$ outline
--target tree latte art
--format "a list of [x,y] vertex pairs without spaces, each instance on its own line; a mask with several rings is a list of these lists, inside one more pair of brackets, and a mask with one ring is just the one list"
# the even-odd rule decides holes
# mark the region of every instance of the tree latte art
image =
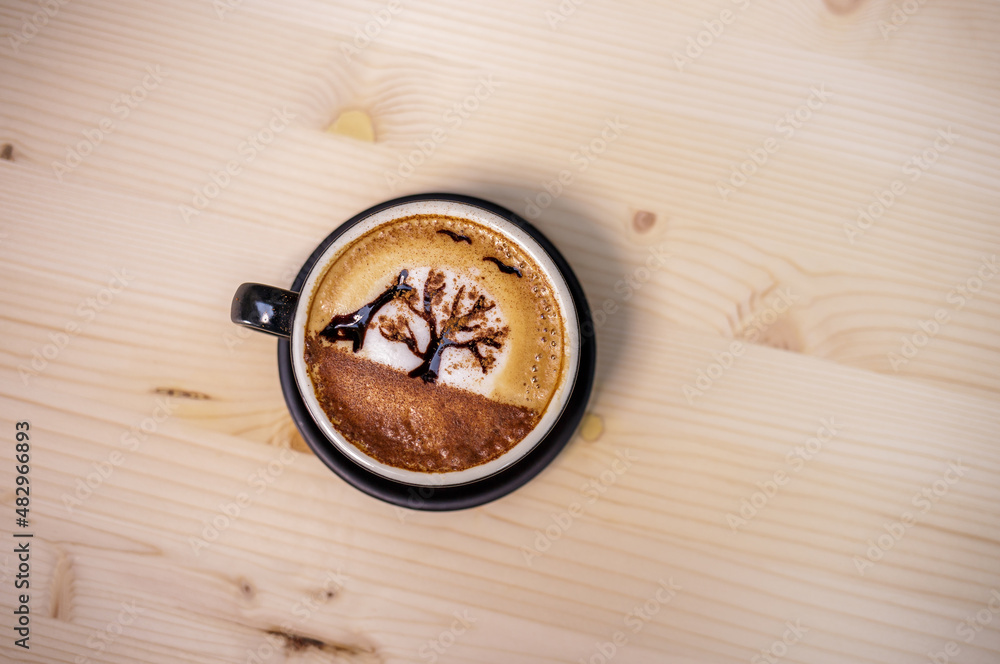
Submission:
[[465,470],[498,459],[533,432],[567,374],[564,315],[546,274],[525,250],[500,233],[480,223],[458,217],[424,214],[393,220],[376,227],[344,247],[330,262],[311,295],[303,355],[317,400],[335,430],[367,456],[389,466],[424,473],[445,473]]

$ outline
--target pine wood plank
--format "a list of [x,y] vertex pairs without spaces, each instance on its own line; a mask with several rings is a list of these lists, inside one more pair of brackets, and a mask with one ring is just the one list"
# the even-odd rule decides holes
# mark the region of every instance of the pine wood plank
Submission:
[[[861,285],[835,282],[858,274],[868,285],[901,278],[934,284],[922,302],[892,294],[890,306],[870,306],[862,326],[853,315],[825,316],[822,321],[795,321],[799,349],[860,367],[995,393],[995,372],[978,371],[980,359],[956,356],[959,343],[995,359],[998,344],[987,321],[999,312],[994,281],[958,311],[948,297],[994,255],[998,242],[991,211],[996,207],[996,142],[991,102],[954,94],[943,106],[938,78],[912,81],[824,53],[801,54],[776,45],[757,54],[755,75],[745,61],[749,38],[741,32],[718,42],[690,72],[667,71],[630,50],[538,25],[516,32],[506,24],[476,26],[492,36],[477,48],[475,66],[461,55],[468,41],[426,38],[451,26],[435,13],[401,12],[391,27],[393,40],[376,40],[357,61],[347,62],[321,20],[309,29],[252,11],[228,14],[222,25],[201,6],[175,10],[153,23],[136,9],[99,21],[100,8],[80,6],[78,16],[68,10],[15,59],[5,59],[11,129],[18,137],[18,162],[43,172],[66,157],[66,148],[109,114],[109,103],[140,80],[147,64],[163,65],[163,83],[118,125],[92,156],[64,176],[67,181],[134,190],[189,208],[246,136],[265,127],[277,107],[297,118],[190,223],[210,223],[209,210],[285,229],[310,229],[318,239],[341,219],[392,194],[441,189],[488,195],[523,213],[561,170],[575,171],[574,151],[598,136],[606,119],[617,117],[628,127],[545,214],[542,225],[557,238],[570,234],[550,221],[562,215],[575,229],[588,224],[620,236],[637,209],[656,212],[662,236],[681,256],[698,255],[693,265],[679,259],[666,272],[684,288],[666,291],[663,310],[687,327],[725,333],[725,320],[742,318],[772,282],[790,281],[812,294],[817,273],[834,279],[829,287],[854,294]],[[499,86],[414,175],[391,190],[384,177],[442,122],[442,110],[472,94],[483,76],[493,76]],[[372,113],[380,138],[374,146],[321,132],[341,108],[360,105]],[[889,356],[942,306],[951,319],[917,361],[890,364]],[[686,278],[733,260],[732,254],[756,257],[755,264],[734,271],[731,291],[718,300]],[[770,139],[780,148],[746,184],[722,201],[717,186]],[[775,124],[814,97],[817,85],[831,95],[791,137]],[[907,189],[866,232],[859,225],[857,209],[873,206],[897,181]],[[532,71],[523,68],[515,45],[545,29],[545,57]],[[927,171],[905,162],[933,147],[938,131],[950,128],[957,137]],[[180,54],[169,47],[181,26],[201,46]],[[270,37],[263,52],[254,38],[266,20]],[[729,255],[702,253],[706,246],[730,243]],[[632,267],[625,262],[607,276],[611,286]],[[130,59],[107,59],[110,42]],[[442,43],[432,59],[423,53],[428,43]],[[45,40],[59,36],[62,44],[44,52]],[[309,73],[279,79],[281,68]],[[881,274],[871,264],[906,274]],[[580,11],[581,24],[598,18]]]
[[[4,425],[29,417],[39,443],[59,454],[37,454],[32,473],[42,493],[33,499],[37,533],[70,561],[64,613],[71,622],[99,630],[131,598],[151,609],[139,642],[182,646],[225,661],[287,616],[296,599],[320,589],[328,572],[348,578],[329,609],[303,620],[296,633],[312,639],[375,651],[380,658],[405,660],[450,623],[450,612],[466,608],[481,621],[448,656],[471,661],[492,661],[497,636],[530,620],[539,638],[506,646],[514,653],[559,660],[574,651],[584,656],[605,631],[610,635],[631,608],[651,597],[661,576],[681,586],[660,619],[646,623],[629,647],[630,659],[662,652],[720,661],[747,656],[780,635],[783,620],[801,620],[811,634],[798,645],[800,661],[834,661],[848,652],[859,661],[892,661],[916,657],[946,639],[961,617],[989,600],[987,589],[997,585],[996,477],[1000,461],[991,439],[997,416],[988,403],[801,357],[790,363],[786,353],[754,346],[696,409],[685,406],[678,387],[709,353],[681,337],[669,343],[637,335],[602,381],[595,411],[604,418],[605,432],[595,443],[577,441],[539,481],[492,505],[451,515],[405,512],[369,499],[332,478],[316,459],[192,427],[181,418],[169,418],[135,450],[123,449],[115,434],[132,426],[132,411],[37,387],[15,389],[4,379]],[[912,494],[939,479],[954,458],[969,470],[877,563],[860,574],[853,558],[909,505]],[[782,467],[793,477],[745,526],[733,531],[724,517]],[[784,454],[813,436],[821,418],[833,418],[839,431],[800,472],[791,470]],[[115,449],[126,459],[79,505],[62,497]],[[191,543],[241,490],[254,498],[207,547]],[[258,495],[247,478],[274,461],[273,482]],[[966,651],[986,659],[997,634],[994,625]],[[614,476],[591,504],[585,485],[611,471]],[[618,476],[612,469],[616,451],[628,450],[637,460]],[[586,506],[583,514],[546,534],[576,501]],[[654,432],[669,412],[670,436]]]
[[[997,249],[997,7],[974,1],[924,5],[884,37],[895,3],[675,3],[659,7],[587,2],[551,27],[557,4],[403,5],[378,38],[349,61],[343,49],[384,4],[243,2],[220,17],[212,3],[117,4],[73,0],[27,43],[0,56],[0,137],[14,163],[0,158],[0,273],[8,287],[0,293],[0,425],[30,417],[41,438],[33,462],[37,649],[25,661],[242,661],[270,646],[287,661],[429,661],[463,610],[475,619],[440,661],[587,661],[619,628],[628,634],[619,661],[744,661],[772,647],[797,619],[808,630],[781,659],[804,662],[919,661],[958,637],[961,620],[987,608],[998,580],[996,407],[1000,298],[992,269]],[[235,330],[225,316],[234,286],[247,279],[286,285],[314,245],[345,217],[391,196],[432,189],[484,196],[533,218],[576,266],[594,310],[616,310],[599,328],[600,368],[591,425],[540,479],[502,501],[464,513],[441,515],[393,509],[348,488],[306,453],[285,411],[276,379],[273,340]],[[275,459],[294,459],[210,547],[191,546],[209,521]],[[186,212],[248,137],[274,122],[281,129],[199,213]],[[866,553],[937,481],[946,493],[871,566]],[[961,662],[992,662],[1000,652],[1000,630],[993,621],[961,647]],[[115,129],[72,171],[57,174],[51,165],[107,119]],[[726,8],[737,17],[701,54],[679,68],[676,56]],[[372,117],[373,143],[324,131],[343,111],[357,109]],[[64,498],[116,450],[126,459],[80,506]],[[446,138],[409,178],[386,179],[440,127]],[[766,145],[778,146],[745,185],[719,193],[734,169]],[[86,644],[108,630],[131,600],[143,611],[102,653]],[[583,171],[572,156],[610,123],[623,129]],[[0,32],[15,32],[39,5],[18,1],[0,6]],[[801,466],[788,458],[832,418],[838,432]],[[865,231],[856,219],[898,181],[905,189]],[[740,524],[741,501],[758,500],[778,470],[789,480]],[[563,169],[574,181],[547,208],[538,196]],[[443,114],[478,91],[478,108],[457,127]],[[662,609],[633,634],[628,612],[649,600]],[[119,97],[146,79],[148,97],[124,114]],[[929,339],[913,358],[891,359],[923,331]],[[791,134],[781,118],[804,107],[810,116]],[[939,159],[925,169],[912,161],[937,141]],[[655,593],[666,578],[682,586],[663,604]],[[957,287],[977,277],[982,289],[957,301]],[[626,451],[638,459],[620,476],[611,469]],[[966,470],[954,485],[943,479],[951,463]],[[22,656],[3,640],[4,656]]]

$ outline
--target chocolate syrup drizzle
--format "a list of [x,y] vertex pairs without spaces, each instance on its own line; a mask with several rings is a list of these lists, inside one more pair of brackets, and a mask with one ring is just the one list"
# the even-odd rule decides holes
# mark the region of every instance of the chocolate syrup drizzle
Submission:
[[437,231],[437,233],[442,234],[449,236],[453,241],[458,242],[465,242],[471,245],[472,243],[470,238],[462,234],[456,233],[450,230],[442,229]]
[[[353,342],[352,352],[358,352],[363,346],[368,326],[379,310],[396,297],[404,298],[409,309],[428,324],[430,339],[424,351],[419,351],[415,335],[404,317],[388,320],[383,316],[379,331],[387,340],[404,343],[423,362],[408,374],[411,378],[420,378],[427,383],[434,383],[439,375],[442,353],[448,348],[463,348],[471,352],[485,374],[495,361],[495,355],[488,350],[482,351],[479,346],[500,350],[509,328],[492,328],[486,323],[485,314],[495,307],[495,303],[488,303],[483,295],[474,292],[465,298],[465,286],[460,286],[451,303],[441,307],[446,319],[440,324],[434,307],[444,304],[445,273],[432,270],[425,281],[422,302],[415,302],[414,288],[405,283],[409,273],[405,269],[400,272],[397,282],[369,303],[352,313],[334,316],[329,323],[319,334],[330,341],[349,340]],[[458,333],[474,332],[472,339],[460,343],[456,338]],[[474,300],[466,312],[460,314],[463,298]]]
[[399,274],[397,283],[391,286],[372,301],[354,312],[342,315],[335,315],[328,324],[319,334],[330,341],[349,340],[353,341],[352,350],[356,353],[362,348],[369,323],[380,309],[396,297],[414,290],[405,281],[408,276],[408,271],[404,269]]
[[518,267],[505,264],[495,257],[484,257],[483,260],[493,262],[497,265],[501,272],[507,274],[516,274],[518,278],[522,278],[522,272]]
[[[479,348],[480,344],[496,349],[500,349],[508,328],[492,331],[488,330],[466,342],[458,342],[455,338],[459,332],[479,331],[482,325],[477,319],[495,307],[494,303],[487,304],[483,296],[479,294],[470,310],[463,314],[457,313],[465,291],[465,286],[461,286],[455,296],[450,308],[444,308],[449,316],[443,324],[439,334],[437,318],[433,310],[433,305],[441,301],[445,285],[443,273],[431,271],[424,286],[423,311],[410,307],[428,323],[431,338],[423,353],[415,353],[423,357],[423,362],[407,375],[414,378],[418,377],[428,383],[434,383],[438,377],[442,353],[449,347],[464,348],[470,351],[477,360],[485,374],[494,361],[492,355],[484,355]],[[415,352],[415,342],[409,347]],[[384,331],[383,336],[390,338]]]

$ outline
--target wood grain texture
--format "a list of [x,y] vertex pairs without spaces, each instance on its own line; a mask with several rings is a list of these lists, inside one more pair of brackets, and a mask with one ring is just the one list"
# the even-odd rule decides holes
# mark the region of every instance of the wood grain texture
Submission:
[[[1000,655],[1000,543],[1000,459],[994,435],[1000,422],[1000,279],[996,279],[1000,169],[1000,11],[994,3],[794,2],[550,3],[436,3],[250,2],[66,2],[28,39],[10,41],[41,6],[25,0],[0,5],[0,143],[12,146],[0,169],[0,428],[11,438],[15,421],[32,423],[32,650],[12,647],[13,555],[1,554],[2,658],[28,662],[601,662],[760,662],[919,662],[955,643],[953,662],[994,662]],[[596,435],[577,438],[542,476],[503,500],[461,513],[437,514],[393,508],[347,487],[307,451],[287,414],[278,385],[273,339],[239,330],[226,317],[233,289],[243,280],[288,285],[314,246],[341,221],[387,197],[434,190],[484,196],[532,219],[569,258],[598,314],[599,373],[591,409]],[[346,110],[371,117],[374,143],[325,130]],[[2,505],[13,511],[13,451],[0,469]],[[390,15],[368,44],[355,36]],[[560,192],[551,184],[564,170],[573,178]],[[869,226],[859,222],[858,208],[876,211]]]

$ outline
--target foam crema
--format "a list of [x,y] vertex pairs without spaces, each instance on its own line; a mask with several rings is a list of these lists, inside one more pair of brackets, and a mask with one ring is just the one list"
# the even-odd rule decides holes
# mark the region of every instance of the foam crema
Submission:
[[301,341],[301,351],[314,402],[328,419],[327,428],[352,447],[352,458],[384,474],[416,484],[447,482],[457,477],[476,479],[485,467],[499,468],[508,453],[526,442],[536,442],[553,420],[565,399],[567,378],[575,369],[573,328],[567,325],[566,300],[552,274],[512,235],[468,217],[424,212],[388,219],[349,239],[336,249],[311,283]]

